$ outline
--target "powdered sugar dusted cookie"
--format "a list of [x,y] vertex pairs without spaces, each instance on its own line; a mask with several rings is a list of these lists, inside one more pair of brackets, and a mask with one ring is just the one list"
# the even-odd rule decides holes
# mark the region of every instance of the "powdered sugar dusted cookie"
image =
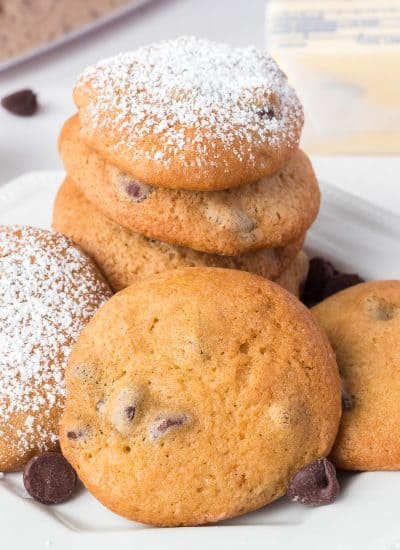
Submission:
[[297,148],[303,122],[303,111],[297,96],[281,70],[269,55],[253,47],[237,48],[192,37],[183,37],[173,40],[159,42],[104,60],[89,68],[80,76],[74,91],[74,99],[79,111],[82,138],[106,159],[143,183],[176,189],[213,190],[230,188],[259,179],[276,171],[291,157]]
[[65,236],[36,228],[0,226],[0,467],[2,471],[20,469],[34,453],[40,451],[55,450],[58,439],[58,426],[65,398],[64,371],[71,348],[82,329],[98,308],[112,294],[91,260],[81,252]]
[[74,348],[67,370],[67,403],[60,431],[62,451],[88,489],[103,503],[114,511],[133,520],[160,525],[191,525],[218,521],[256,509],[282,496],[294,474],[329,452],[336,435],[341,411],[340,381],[334,355],[326,337],[307,309],[291,295],[272,282],[242,271],[211,268],[188,268],[170,271],[138,282],[117,294],[97,313],[84,330]]
[[60,136],[59,145],[62,158],[68,175],[84,195],[110,219],[132,231],[143,234],[150,238],[195,249],[204,252],[236,256],[256,249],[281,247],[300,239],[312,224],[319,210],[320,197],[319,186],[310,161],[305,153],[300,150],[296,151],[293,156],[277,173],[236,189],[210,192],[165,189],[140,183],[114,166],[104,161],[101,156],[84,144],[79,135],[79,118],[75,116],[66,122]]

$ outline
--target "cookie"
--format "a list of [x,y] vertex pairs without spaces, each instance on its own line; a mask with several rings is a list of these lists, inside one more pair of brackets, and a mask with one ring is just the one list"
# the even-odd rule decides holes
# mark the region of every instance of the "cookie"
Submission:
[[313,308],[312,312],[326,331],[336,354],[338,364],[343,381],[343,414],[337,439],[332,452],[332,459],[338,467],[353,470],[400,470],[400,375],[399,371],[400,359],[400,281],[375,281],[357,285],[335,294]]
[[[69,237],[94,259],[113,290],[117,291],[133,283],[136,279],[156,274],[168,269],[199,266],[221,267],[246,270],[270,279],[276,279],[292,264],[299,253],[304,239],[282,248],[272,249],[263,249],[237,257],[214,255],[198,252],[188,248],[176,246],[146,238],[123,228],[108,219],[79,192],[70,179],[67,178],[60,188],[55,202],[53,214],[53,228]],[[304,280],[305,270],[304,262],[299,261],[289,273],[285,274],[287,286],[292,290],[298,289],[300,282]]]
[[10,471],[20,469],[37,452],[56,450],[58,443],[58,428],[65,397],[64,372],[71,349],[83,327],[103,302],[111,296],[111,292],[92,261],[73,245],[71,241],[62,235],[32,227],[0,226],[0,323],[1,327],[0,382],[0,471]]
[[105,215],[126,228],[145,235],[150,238],[192,248],[204,252],[228,255],[240,255],[255,249],[282,247],[301,238],[317,216],[320,199],[319,187],[309,159],[303,152],[297,151],[292,158],[277,174],[233,190],[214,192],[201,192],[163,189],[140,184],[112,165],[107,163],[79,139],[79,120],[76,115],[65,124],[60,137],[60,151],[67,173],[85,196],[99,208]]
[[79,111],[82,138],[106,160],[143,183],[167,188],[212,191],[235,187],[267,176],[279,170],[291,157],[297,149],[303,123],[303,110],[294,90],[289,84],[285,75],[269,55],[253,47],[237,48],[192,37],[182,37],[145,46],[133,51],[108,58],[85,70],[78,80],[74,90],[74,99]]
[[89,491],[114,512],[133,520],[162,526],[195,525],[219,521],[259,508],[284,494],[293,475],[306,465],[329,453],[336,435],[341,411],[339,374],[332,350],[326,337],[305,307],[295,298],[272,282],[246,272],[214,268],[188,268],[168,272],[140,281],[115,295],[97,314],[82,333],[73,351],[67,370],[67,403],[60,430],[61,449]]
[[365,281],[358,274],[352,273],[346,273],[340,272],[333,266],[331,262],[319,257],[315,257],[310,260],[308,274],[301,297],[301,301],[309,307],[315,306],[325,298],[347,288]]
[[303,289],[308,274],[309,266],[309,260],[307,254],[302,250],[296,257],[286,270],[281,273],[282,274],[273,281],[278,284],[299,298]]

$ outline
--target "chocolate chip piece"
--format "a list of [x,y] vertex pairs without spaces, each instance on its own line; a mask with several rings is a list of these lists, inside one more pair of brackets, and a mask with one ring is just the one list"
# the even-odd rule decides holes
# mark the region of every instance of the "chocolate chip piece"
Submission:
[[122,434],[127,435],[134,429],[134,422],[141,399],[141,396],[136,387],[126,387],[116,391],[110,397],[106,409],[106,415],[108,419],[113,425],[116,430]]
[[145,184],[137,182],[133,180],[129,179],[125,184],[125,188],[126,192],[133,201],[137,203],[143,202],[152,192],[153,188]]
[[134,406],[129,406],[125,408],[125,417],[126,417],[128,421],[132,421],[135,415],[136,409],[136,407]]
[[44,504],[57,504],[62,502],[69,498],[75,489],[77,481],[77,475],[72,467],[60,453],[52,452],[47,452],[40,455],[34,456],[26,465],[23,472],[23,482],[26,490],[34,499]]
[[74,429],[76,430],[71,430],[66,433],[68,439],[73,440],[78,440],[88,435],[88,430],[86,429]]
[[325,458],[321,458],[307,465],[294,475],[289,484],[287,494],[290,500],[316,506],[329,504],[337,498],[340,490],[336,475],[335,467]]
[[257,113],[261,118],[266,117],[270,120],[272,120],[275,116],[275,112],[273,108],[269,107],[268,109],[264,109],[264,108],[257,111]]
[[352,398],[347,388],[346,382],[345,382],[343,378],[341,378],[341,383],[342,403],[342,409],[345,410],[351,410],[353,407],[353,403]]
[[80,437],[80,433],[77,431],[68,431],[67,434],[67,438],[73,440],[75,440],[79,438]]
[[301,298],[302,302],[309,307],[311,307],[322,301],[325,286],[328,280],[338,273],[337,271],[331,263],[319,257],[315,257],[310,260],[308,276],[305,283]]
[[164,435],[172,429],[180,427],[187,423],[188,419],[187,414],[169,414],[167,415],[161,415],[156,418],[154,423],[150,429],[150,436],[152,440],[158,439],[160,437]]
[[323,293],[323,298],[326,298],[340,291],[363,282],[365,281],[357,274],[351,274],[343,273],[341,274],[337,274],[332,277],[328,280],[324,286]]
[[353,407],[353,403],[351,398],[352,397],[345,393],[342,393],[342,409],[345,410],[351,410]]
[[1,103],[4,108],[10,112],[16,115],[21,116],[32,116],[36,112],[38,108],[38,104],[36,94],[30,89],[23,89],[2,98]]

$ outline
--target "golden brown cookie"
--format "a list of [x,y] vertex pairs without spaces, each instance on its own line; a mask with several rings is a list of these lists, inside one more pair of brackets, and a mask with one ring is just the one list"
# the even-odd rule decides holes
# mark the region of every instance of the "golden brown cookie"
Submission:
[[281,273],[281,275],[273,281],[278,284],[299,298],[303,290],[305,282],[306,281],[309,269],[309,260],[307,254],[302,250],[291,263],[287,269]]
[[[55,202],[53,214],[53,228],[69,237],[94,259],[113,290],[118,291],[133,283],[136,279],[157,274],[168,269],[199,266],[221,267],[246,270],[270,279],[276,279],[293,263],[300,250],[304,239],[282,248],[272,249],[263,249],[240,256],[224,256],[208,254],[146,238],[121,227],[107,218],[79,192],[70,179],[67,178],[60,188]],[[296,267],[286,274],[287,286],[295,292],[304,278],[304,261],[295,262]]]
[[300,102],[285,75],[269,55],[253,47],[237,48],[192,37],[182,37],[144,46],[135,51],[122,54],[103,60],[83,72],[74,88],[74,99],[79,111],[82,138],[107,161],[114,164],[139,181],[152,185],[176,189],[211,191],[230,188],[263,178],[277,171],[296,152],[303,123],[303,112]]
[[258,508],[284,495],[291,476],[305,465],[329,452],[335,438],[341,413],[340,384],[337,366],[328,340],[308,311],[297,299],[270,281],[245,272],[213,268],[188,268],[168,272],[140,281],[115,295],[97,314],[82,333],[74,349],[67,371],[67,403],[60,431],[61,449],[88,489],[106,506],[129,519],[157,525],[195,525],[223,520]]
[[336,354],[338,364],[343,381],[343,413],[337,440],[332,452],[332,459],[338,467],[353,470],[400,470],[400,323],[400,281],[374,281],[354,286],[330,297],[311,310],[327,333]]
[[81,330],[100,305],[111,296],[111,292],[91,260],[73,245],[71,241],[62,235],[32,227],[0,226],[0,323],[1,327],[0,380],[0,472],[20,469],[36,452],[56,449],[58,442],[58,427],[65,398],[64,371],[72,347]]
[[112,165],[107,163],[79,139],[79,119],[74,115],[65,125],[61,133],[59,144],[66,171],[77,186],[105,215],[126,228],[145,235],[150,238],[192,248],[204,252],[229,255],[240,255],[255,249],[281,247],[301,239],[318,214],[320,196],[319,187],[309,159],[303,152],[297,151],[293,157],[277,174],[237,189],[215,192],[200,192],[163,189],[140,184]]

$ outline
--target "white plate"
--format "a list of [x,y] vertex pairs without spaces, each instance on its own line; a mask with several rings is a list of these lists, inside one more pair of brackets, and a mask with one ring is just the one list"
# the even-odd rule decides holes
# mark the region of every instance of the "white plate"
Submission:
[[[20,474],[6,474],[0,481],[0,510],[1,548],[8,549],[27,547],[31,550],[46,548],[69,550],[73,547],[107,550],[111,547],[121,550],[136,548],[211,549],[225,547],[232,549],[248,547],[281,550],[294,547],[298,550],[348,550],[400,550],[400,534],[398,504],[398,495],[400,491],[400,473],[394,472],[341,474],[342,495],[335,503],[327,507],[311,508],[288,502],[285,497],[259,511],[218,525],[195,528],[157,529],[126,521],[104,508],[82,487],[73,499],[64,504],[56,506],[44,506],[27,497],[22,487]],[[323,202],[319,218],[311,230],[307,242],[308,249],[331,259],[340,267],[358,272],[367,278],[400,278],[400,217],[326,184],[322,184]],[[0,188],[0,223],[30,224],[49,227],[51,219],[51,209],[58,183],[62,180],[62,172],[39,172],[33,175],[25,175]]]

